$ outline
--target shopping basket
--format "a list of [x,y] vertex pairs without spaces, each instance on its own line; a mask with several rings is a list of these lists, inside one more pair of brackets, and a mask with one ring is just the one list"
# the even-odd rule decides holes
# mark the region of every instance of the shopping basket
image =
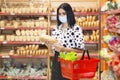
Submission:
[[[61,68],[62,76],[71,80],[78,80],[80,78],[93,78],[95,75],[96,70],[98,65],[98,63],[100,60],[96,58],[91,58],[89,55],[89,51],[88,50],[84,50],[82,56],[80,60],[73,61],[67,60],[66,60],[59,58],[59,60],[61,64]],[[85,54],[87,51],[87,56],[85,56]]]

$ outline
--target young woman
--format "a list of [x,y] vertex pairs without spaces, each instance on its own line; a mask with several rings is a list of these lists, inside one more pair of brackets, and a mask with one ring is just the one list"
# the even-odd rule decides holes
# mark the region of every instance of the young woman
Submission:
[[70,5],[71,4],[65,3],[64,3],[60,5],[57,10],[57,26],[56,28],[52,30],[51,34],[54,38],[58,39],[58,44],[54,45],[54,52],[55,54],[53,59],[52,72],[51,80],[68,80],[64,78],[63,78],[61,74],[61,70],[59,61],[58,60],[59,52],[63,51],[65,52],[76,51],[74,52],[79,52],[83,51],[80,49],[84,49],[84,43],[82,30],[80,26],[76,25],[76,23],[75,19],[74,14]]

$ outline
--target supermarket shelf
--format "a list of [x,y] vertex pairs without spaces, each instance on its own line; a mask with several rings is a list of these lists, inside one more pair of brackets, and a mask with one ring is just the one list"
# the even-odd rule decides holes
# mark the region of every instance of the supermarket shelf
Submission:
[[47,55],[35,56],[26,56],[14,55],[10,55],[10,58],[47,58]]
[[[87,15],[99,15],[99,12],[74,12],[74,13],[76,16]],[[51,12],[51,16],[52,14],[53,16],[56,15],[56,12]]]
[[111,32],[112,32],[120,34],[120,29],[114,28],[109,28],[111,29],[107,29]]
[[100,28],[98,27],[82,27],[83,30],[98,30]]
[[115,46],[109,45],[107,46],[114,52],[118,54],[120,54],[120,52]]
[[107,11],[104,13],[111,14],[120,14],[120,9],[116,9],[116,10]]
[[74,2],[96,2],[96,0],[50,0],[53,2],[53,1],[57,2],[55,1],[59,2],[60,1],[60,2],[62,1],[66,2],[64,1],[69,2],[67,1]]
[[4,54],[6,55],[2,54],[1,53],[0,58],[47,58],[47,55],[43,55],[35,56],[26,56],[18,55],[14,55]]
[[100,12],[103,14],[120,14],[120,9],[115,9],[117,10],[106,11]]
[[35,77],[36,76],[32,77],[28,77],[30,76],[24,77],[17,77],[5,76],[0,76],[0,79],[21,79],[19,80],[23,79],[27,80],[25,79],[37,79],[37,80],[41,79],[45,79],[46,80],[47,78],[47,76],[43,76]]
[[90,42],[85,42],[85,44],[98,44],[98,42],[92,41],[88,41]]
[[[100,28],[96,26],[97,27],[82,27],[83,30],[98,30]],[[51,28],[52,31],[54,28]]]
[[7,16],[11,15],[20,16],[38,16],[43,15],[41,16],[45,15],[48,15],[48,13],[6,13],[0,12],[0,16]]
[[3,44],[44,44],[41,42],[29,41],[1,41],[0,43]]
[[12,26],[8,26],[6,27],[1,27],[0,29],[3,30],[11,30],[18,29],[25,30],[28,29],[26,30],[30,29],[28,30],[33,29],[47,29],[47,27],[23,27],[19,26],[18,28],[10,27]]
[[76,16],[83,15],[99,15],[99,12],[74,12],[74,13]]

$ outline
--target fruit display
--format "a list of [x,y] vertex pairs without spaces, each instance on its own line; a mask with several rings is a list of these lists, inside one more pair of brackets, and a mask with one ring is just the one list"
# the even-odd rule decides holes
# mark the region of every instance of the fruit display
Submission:
[[107,11],[116,9],[120,8],[119,7],[118,1],[117,3],[116,0],[115,1],[111,0],[107,0],[109,1],[105,1],[107,2],[102,6],[101,11]]
[[70,52],[64,53],[66,52],[60,52],[60,56],[59,57],[65,60],[68,60],[73,61],[77,60],[77,53],[75,52]]
[[117,23],[118,23],[119,18],[114,15],[110,15],[112,16],[108,16],[106,22],[107,20],[107,24],[109,28],[115,28]]

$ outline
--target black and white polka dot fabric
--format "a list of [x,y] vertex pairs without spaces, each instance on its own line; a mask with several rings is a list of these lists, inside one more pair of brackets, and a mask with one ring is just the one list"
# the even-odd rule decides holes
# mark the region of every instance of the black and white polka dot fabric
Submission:
[[77,25],[76,25],[72,28],[69,27],[63,31],[62,30],[62,25],[61,25],[56,28],[52,30],[51,36],[54,36],[52,37],[57,38],[60,44],[66,47],[71,48],[84,49],[84,43],[82,29]]

